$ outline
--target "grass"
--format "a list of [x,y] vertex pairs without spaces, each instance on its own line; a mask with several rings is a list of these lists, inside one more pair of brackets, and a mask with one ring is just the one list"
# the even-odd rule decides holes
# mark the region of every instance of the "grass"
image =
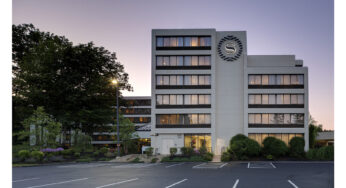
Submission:
[[26,167],[37,166],[40,165],[36,163],[30,164],[22,163],[18,163],[16,164],[12,164],[12,167]]

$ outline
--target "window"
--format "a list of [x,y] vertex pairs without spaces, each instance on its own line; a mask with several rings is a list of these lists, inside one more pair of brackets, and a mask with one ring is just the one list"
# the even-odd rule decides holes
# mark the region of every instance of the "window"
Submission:
[[290,96],[291,95],[287,94],[282,95],[284,96],[284,104],[290,104]]
[[170,84],[168,85],[177,85],[177,79],[175,78],[178,78],[174,75],[171,75],[170,78]]
[[209,66],[211,65],[211,57],[209,56],[205,56],[204,59],[204,65]]
[[198,95],[191,95],[191,104],[193,105],[197,105],[198,103]]
[[162,103],[162,95],[157,95],[156,100],[157,98],[156,103],[157,105],[161,105]]
[[276,122],[275,115],[273,114],[269,114],[269,124],[276,124]]
[[170,77],[168,76],[163,76],[163,85],[169,85],[169,81]]
[[175,56],[170,56],[170,61],[169,59],[170,63],[169,65],[172,66],[177,66],[177,57]]
[[248,80],[248,84],[251,85],[255,85],[255,75],[249,75]]
[[176,47],[177,45],[177,38],[175,37],[170,37],[170,46],[172,47]]
[[191,46],[195,47],[198,46],[198,37],[191,37]]
[[191,66],[198,66],[198,56],[192,56],[191,59]]
[[276,104],[283,104],[284,98],[282,94],[280,94],[276,96]]
[[176,99],[176,95],[170,95],[170,105],[176,105],[177,101]]
[[247,103],[251,104],[255,104],[255,95],[249,95],[249,102]]
[[157,76],[156,79],[156,84],[159,85],[163,85],[163,77],[161,76]]
[[187,105],[191,105],[191,95],[184,95],[184,104]]
[[198,85],[198,76],[196,75],[192,75],[191,78],[191,85]]
[[191,85],[191,76],[184,76],[184,85]]
[[302,75],[298,75],[298,81],[299,85],[303,85],[304,83],[304,76]]
[[298,85],[299,84],[298,79],[298,75],[291,75],[291,84],[294,85]]
[[257,124],[261,124],[261,114],[255,114],[255,122],[253,123]]
[[181,56],[177,56],[177,66],[183,66],[184,65],[184,61],[183,58],[185,57]]
[[283,85],[290,85],[290,75],[284,75],[283,77],[284,81]]
[[297,98],[297,103],[300,104],[304,104],[304,95],[298,95]]
[[169,66],[169,57],[168,56],[164,56],[163,59],[162,65],[165,66]]
[[184,37],[184,46],[188,47],[191,46],[191,37]]
[[165,47],[169,47],[170,45],[170,38],[166,37],[165,36],[163,43],[164,48]]
[[276,84],[279,85],[284,85],[284,82],[283,75],[276,75]]
[[191,62],[192,64],[191,60],[191,56],[184,56],[184,66],[191,66]]
[[269,79],[268,75],[262,75],[262,85],[268,85],[269,83]]
[[249,117],[248,121],[250,121],[247,123],[251,124],[255,124],[255,115],[253,114],[249,114],[249,116],[247,117]]
[[275,75],[269,75],[268,82],[269,85],[275,85],[275,79],[276,81]]
[[261,95],[255,95],[255,104],[261,104]]
[[177,75],[177,85],[183,85],[183,76],[181,75]]
[[161,37],[157,37],[156,42],[156,46],[158,47],[162,47],[163,45],[163,38]]
[[298,95],[291,95],[291,104],[298,104]]
[[271,94],[269,96],[269,104],[276,104],[276,100],[275,102],[276,98],[275,95]]
[[262,114],[262,124],[269,124],[269,114]]
[[261,85],[261,75],[256,75],[255,78],[255,85]]
[[169,96],[170,95],[163,95],[163,97],[162,104],[167,105],[169,104],[169,99],[170,101]]
[[157,56],[156,58],[157,66],[162,66],[163,64],[163,57],[161,56]]
[[178,47],[182,47],[183,45],[183,37],[178,37],[177,40],[177,45]]
[[177,105],[183,105],[183,95],[177,95]]
[[284,114],[284,124],[290,124],[290,114]]
[[200,46],[210,46],[211,42],[210,41],[210,37],[201,37],[200,36],[199,41]]
[[262,97],[262,104],[268,104],[269,102],[268,95],[267,94],[263,94]]

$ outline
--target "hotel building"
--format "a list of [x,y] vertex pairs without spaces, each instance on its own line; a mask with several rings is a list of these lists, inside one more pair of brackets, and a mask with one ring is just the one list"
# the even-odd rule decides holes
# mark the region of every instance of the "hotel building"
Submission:
[[152,34],[152,61],[151,132],[151,144],[155,153],[168,154],[171,147],[191,147],[198,149],[204,144],[216,155],[220,155],[228,147],[230,139],[237,134],[243,134],[261,143],[267,136],[273,136],[282,140],[287,144],[292,137],[299,136],[305,138],[305,150],[308,150],[308,120],[309,116],[308,105],[308,68],[303,66],[303,61],[296,59],[294,55],[247,55],[247,40],[245,31],[217,31],[213,29],[153,29]]

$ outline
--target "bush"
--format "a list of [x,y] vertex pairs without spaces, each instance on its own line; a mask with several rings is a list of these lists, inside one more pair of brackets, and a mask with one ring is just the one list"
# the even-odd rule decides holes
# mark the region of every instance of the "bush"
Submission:
[[299,137],[295,137],[291,139],[289,143],[290,146],[289,149],[290,156],[293,157],[303,158],[305,153],[304,150],[305,142],[304,138]]
[[27,150],[21,150],[18,152],[18,156],[22,159],[20,160],[24,160],[30,157],[30,152]]
[[212,161],[213,157],[213,153],[209,152],[208,152],[204,154],[203,157],[206,161]]
[[315,160],[316,159],[316,155],[317,149],[309,149],[307,153],[306,154],[306,158],[310,160]]
[[99,151],[102,155],[105,155],[109,150],[110,149],[106,147],[102,147]]
[[222,162],[226,162],[231,160],[231,157],[229,152],[223,152],[221,156],[221,160]]
[[193,148],[189,147],[182,147],[181,150],[183,156],[187,157],[191,157],[192,156],[194,152]]
[[199,152],[199,154],[203,156],[204,155],[208,153],[208,151],[205,145],[202,145],[202,147],[200,147]]
[[153,154],[153,149],[154,148],[150,147],[146,149],[145,152],[148,157],[152,156]]
[[249,138],[242,134],[238,134],[234,136],[233,136],[231,140],[230,141],[230,146],[233,142],[238,141],[245,140]]
[[285,143],[282,141],[274,137],[268,137],[264,139],[263,144],[263,153],[266,155],[271,155],[274,157],[278,157],[283,156],[287,153],[288,149]]
[[100,156],[100,152],[99,151],[95,151],[94,153],[93,151],[93,156],[95,157],[99,157]]
[[110,158],[115,157],[115,154],[110,152],[107,152],[105,155],[105,157]]
[[319,148],[316,153],[315,158],[315,159],[320,160],[333,160],[334,158],[334,147],[332,146],[326,146]]
[[42,161],[44,156],[44,153],[40,151],[32,151],[30,154],[31,157],[33,158],[37,161]]
[[92,161],[92,159],[90,158],[82,158],[75,161],[78,162],[88,162],[88,163]]
[[137,157],[130,162],[135,163],[142,163],[144,161],[139,161],[141,160]]
[[267,154],[266,159],[271,160],[273,160],[273,156],[272,155],[268,155]]
[[248,159],[248,157],[258,156],[260,152],[260,147],[258,143],[251,139],[247,138],[245,139],[241,139],[233,141],[231,145],[231,152],[235,155],[237,159],[246,160]]
[[72,149],[68,149],[61,151],[61,154],[64,156],[72,156],[74,154],[74,150]]
[[78,152],[74,153],[74,157],[77,158],[81,157],[80,156],[80,154],[81,153]]
[[158,158],[153,158],[151,161],[151,163],[156,163],[158,160]]
[[174,155],[176,155],[177,151],[177,148],[173,147],[174,148],[170,148],[170,154],[173,158]]

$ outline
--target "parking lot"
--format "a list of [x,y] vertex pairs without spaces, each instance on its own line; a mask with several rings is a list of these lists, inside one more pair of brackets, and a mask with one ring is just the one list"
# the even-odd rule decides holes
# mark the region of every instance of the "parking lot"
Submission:
[[213,187],[222,187],[243,188],[247,187],[266,188],[304,188],[308,187],[315,188],[323,188],[334,187],[334,162],[241,162],[219,163],[157,163],[109,163],[105,162],[101,163],[96,162],[94,163],[82,163],[59,165],[52,165],[33,167],[17,167],[13,168],[13,179],[12,184],[14,188],[37,188],[42,187],[55,188],[59,187],[70,188],[80,187],[85,188],[119,187],[123,188],[138,187],[168,188]]

